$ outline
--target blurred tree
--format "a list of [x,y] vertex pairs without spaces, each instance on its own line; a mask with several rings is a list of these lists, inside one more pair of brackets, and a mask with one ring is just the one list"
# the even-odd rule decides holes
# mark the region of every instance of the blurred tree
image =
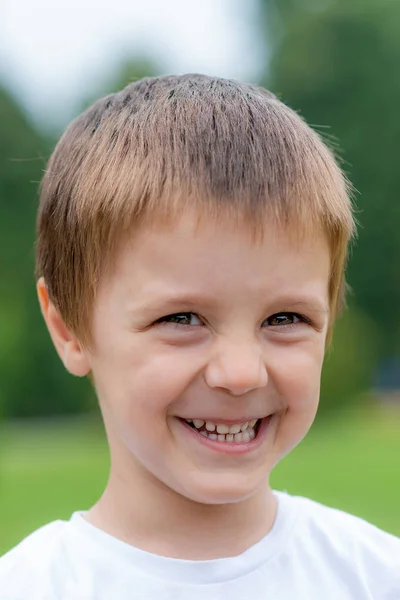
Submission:
[[339,318],[336,324],[332,345],[327,351],[322,375],[320,412],[321,416],[329,416],[341,409],[353,409],[366,397],[365,393],[371,388],[371,376],[377,361],[376,335],[374,322],[353,307],[351,311],[345,311]]
[[[399,74],[400,54],[400,3],[394,0],[260,0],[264,15],[263,24],[269,46],[270,61],[263,82],[287,103],[300,112],[309,123],[315,124],[326,140],[335,146],[337,137],[344,152],[336,150],[344,160],[343,166],[360,194],[357,198],[358,209],[356,215],[360,224],[359,237],[349,268],[349,281],[354,290],[354,300],[376,325],[376,343],[381,357],[399,352],[400,336],[400,269],[396,260],[400,255],[400,204],[397,200],[398,190],[398,141],[400,133],[400,78]],[[381,314],[388,316],[389,320],[383,329],[381,322]]]
[[[0,302],[0,413],[7,417],[32,417],[67,414],[83,411],[95,405],[93,390],[88,381],[72,378],[64,369],[54,350],[41,316],[36,296],[34,274],[34,254],[35,224],[38,195],[37,191],[53,142],[43,138],[29,121],[18,104],[8,91],[0,87]],[[130,81],[155,73],[155,66],[148,60],[143,59],[136,61],[132,59],[126,61],[102,90],[97,91],[96,98],[119,89]]]
[[1,125],[0,146],[0,360],[0,401],[1,411],[6,417],[39,415],[75,411],[82,402],[72,390],[66,376],[59,375],[55,357],[41,318],[35,292],[34,267],[34,240],[37,191],[48,153],[49,143],[41,137],[28,120],[14,98],[4,88],[0,88],[0,121]]

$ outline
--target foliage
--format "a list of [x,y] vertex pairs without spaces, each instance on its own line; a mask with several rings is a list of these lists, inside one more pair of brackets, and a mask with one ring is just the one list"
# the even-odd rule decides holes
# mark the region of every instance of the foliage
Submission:
[[60,369],[59,362],[52,348],[40,314],[35,292],[34,261],[35,219],[37,205],[37,190],[51,145],[33,127],[14,98],[5,89],[0,89],[0,119],[1,125],[0,148],[0,263],[1,267],[0,290],[0,402],[1,412],[4,417],[56,414],[79,411],[89,399],[89,392],[77,391],[80,386]]
[[348,409],[350,405],[355,408],[357,402],[361,402],[371,385],[371,374],[376,364],[377,357],[375,323],[360,312],[354,309],[345,311],[336,324],[332,344],[327,351],[323,370],[321,386],[321,398],[319,414],[330,417],[334,411]]
[[75,410],[80,405],[71,385],[65,385],[55,366],[56,357],[51,353],[47,334],[42,324],[35,295],[34,268],[34,230],[38,184],[45,164],[49,146],[28,120],[14,98],[5,89],[0,89],[0,119],[1,125],[0,148],[0,258],[1,263],[0,294],[0,402],[3,416],[27,416],[33,414],[45,414],[49,412],[59,412],[63,402],[68,410]]
[[[398,231],[400,220],[400,204],[397,200],[398,190],[397,160],[400,129],[399,107],[400,101],[400,79],[398,75],[398,66],[400,62],[400,38],[397,33],[400,20],[400,3],[392,0],[278,0],[261,0],[265,17],[263,22],[268,31],[271,60],[263,82],[319,129],[335,145],[338,137],[342,151],[337,150],[343,161],[343,165],[358,191],[356,216],[360,224],[358,243],[354,250],[349,270],[349,279],[355,293],[355,302],[375,324],[375,342],[381,357],[398,352],[400,339],[400,271],[396,259],[400,254],[400,238]],[[385,326],[380,322],[385,315]]]
[[[1,272],[0,285],[0,413],[5,417],[23,417],[66,414],[85,411],[95,405],[93,390],[88,382],[72,378],[63,368],[52,345],[42,319],[36,297],[34,274],[34,254],[35,224],[39,183],[53,144],[41,135],[28,120],[15,98],[6,89],[0,88],[0,268]],[[107,89],[98,92],[98,96],[118,89],[130,80],[154,73],[154,66],[144,59],[137,62],[130,60],[125,63]]]

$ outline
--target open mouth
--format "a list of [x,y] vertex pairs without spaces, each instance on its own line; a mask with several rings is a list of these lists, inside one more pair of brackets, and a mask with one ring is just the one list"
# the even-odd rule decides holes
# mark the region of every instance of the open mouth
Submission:
[[222,423],[215,423],[211,421],[205,421],[197,419],[185,419],[185,421],[189,426],[197,431],[201,435],[211,440],[223,443],[248,443],[256,438],[260,428],[261,423],[264,419],[256,419],[239,423],[232,424]]

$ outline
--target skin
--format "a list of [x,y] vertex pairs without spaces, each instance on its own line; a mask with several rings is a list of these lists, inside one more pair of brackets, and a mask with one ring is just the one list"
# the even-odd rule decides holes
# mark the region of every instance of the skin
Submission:
[[[126,542],[155,553],[178,558],[205,559],[238,554],[269,533],[276,515],[276,502],[269,485],[269,475],[275,464],[304,438],[315,417],[319,399],[320,381],[329,317],[328,283],[330,271],[330,256],[327,241],[321,232],[302,240],[267,223],[262,241],[253,241],[247,228],[205,220],[199,228],[193,215],[188,214],[173,226],[155,224],[141,228],[120,249],[113,271],[101,282],[93,314],[92,332],[93,344],[87,350],[67,327],[48,297],[44,280],[38,282],[39,299],[49,331],[64,365],[72,373],[81,377],[92,371],[108,437],[111,457],[110,477],[103,496],[86,515],[87,521]],[[237,422],[272,415],[266,434],[256,450],[239,455],[217,452],[200,443],[181,419],[201,418],[219,422]]]

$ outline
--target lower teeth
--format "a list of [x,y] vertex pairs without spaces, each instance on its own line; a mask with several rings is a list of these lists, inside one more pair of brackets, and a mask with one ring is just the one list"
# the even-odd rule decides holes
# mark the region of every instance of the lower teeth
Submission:
[[246,431],[234,434],[219,434],[211,433],[205,430],[199,432],[202,436],[214,441],[225,442],[233,442],[237,443],[244,442],[248,442],[254,439],[256,435],[255,428],[248,428]]

